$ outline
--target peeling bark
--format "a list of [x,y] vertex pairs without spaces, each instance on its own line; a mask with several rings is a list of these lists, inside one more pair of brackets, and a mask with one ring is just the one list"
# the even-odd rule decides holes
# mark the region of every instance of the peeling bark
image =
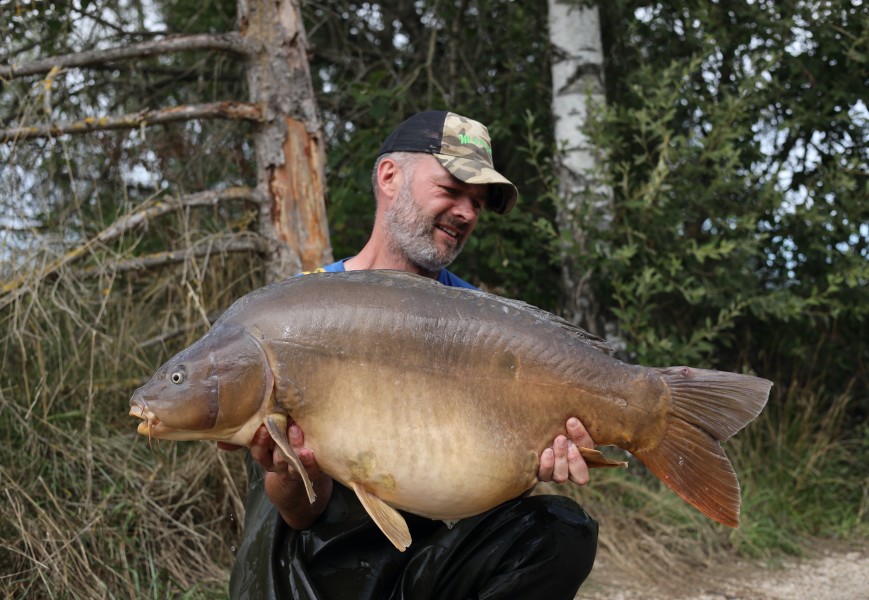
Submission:
[[272,2],[239,2],[240,29],[249,46],[257,50],[248,56],[247,69],[251,101],[261,105],[264,121],[255,134],[258,176],[258,188],[272,199],[271,205],[263,208],[260,221],[260,232],[263,237],[277,241],[277,251],[271,255],[267,271],[268,281],[274,281],[291,276],[301,271],[314,269],[332,260],[325,207],[325,148],[322,126],[317,110],[307,57],[307,40],[302,21],[299,3],[289,0],[276,0]]

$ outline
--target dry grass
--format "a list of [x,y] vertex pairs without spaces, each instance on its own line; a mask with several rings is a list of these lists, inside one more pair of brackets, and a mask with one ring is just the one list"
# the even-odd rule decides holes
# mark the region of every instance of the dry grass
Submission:
[[[107,598],[222,597],[243,517],[244,472],[241,454],[223,453],[212,444],[153,444],[135,433],[136,420],[127,416],[129,396],[164,359],[206,331],[206,315],[216,313],[238,295],[258,284],[254,256],[206,256],[154,274],[111,275],[111,263],[122,255],[120,249],[91,249],[85,261],[105,268],[106,275],[85,278],[79,259],[48,271],[32,266],[56,264],[61,253],[44,247],[19,257],[8,253],[4,271],[16,285],[0,298],[0,359],[2,363],[0,399],[0,589],[7,598]],[[11,269],[15,265],[30,265],[25,269]]]

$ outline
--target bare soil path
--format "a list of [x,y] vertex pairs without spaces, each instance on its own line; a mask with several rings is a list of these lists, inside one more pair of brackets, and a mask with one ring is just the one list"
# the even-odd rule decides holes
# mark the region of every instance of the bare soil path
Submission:
[[869,539],[844,542],[823,542],[812,548],[806,557],[783,559],[779,565],[766,565],[739,559],[727,559],[720,565],[692,572],[686,577],[678,577],[665,573],[651,582],[646,577],[641,581],[603,556],[599,559],[589,579],[577,595],[578,599],[589,600],[869,600]]

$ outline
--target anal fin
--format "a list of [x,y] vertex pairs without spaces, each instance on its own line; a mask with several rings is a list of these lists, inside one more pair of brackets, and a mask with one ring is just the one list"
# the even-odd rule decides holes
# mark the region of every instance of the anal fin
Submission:
[[[281,416],[269,415],[264,422],[269,433],[283,454],[286,459],[297,471],[302,478],[309,501],[312,505],[315,501],[316,497],[311,480],[296,453],[292,448],[286,435],[286,418]],[[283,425],[278,424],[277,420],[283,420]]]
[[581,447],[578,449],[588,468],[626,468],[629,464],[624,461],[618,461],[607,458],[605,455],[598,450]]
[[350,486],[354,491],[365,509],[374,522],[394,545],[399,550],[403,552],[411,543],[411,536],[406,522],[398,511],[370,492],[357,482],[350,482]]

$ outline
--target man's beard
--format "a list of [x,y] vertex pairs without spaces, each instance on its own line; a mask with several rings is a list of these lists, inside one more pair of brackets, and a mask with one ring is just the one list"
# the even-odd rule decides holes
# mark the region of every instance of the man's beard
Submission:
[[415,201],[410,192],[410,182],[406,180],[399,191],[393,204],[386,214],[386,226],[391,235],[389,242],[391,252],[405,256],[413,265],[434,274],[452,263],[463,249],[467,224],[454,219],[442,218],[439,222],[459,232],[459,237],[443,248],[437,245],[434,238],[435,218],[426,214]]

